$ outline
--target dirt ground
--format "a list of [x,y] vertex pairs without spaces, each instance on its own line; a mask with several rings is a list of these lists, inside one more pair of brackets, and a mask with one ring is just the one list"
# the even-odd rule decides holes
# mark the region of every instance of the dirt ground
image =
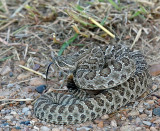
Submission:
[[[111,131],[156,131],[160,130],[160,77],[158,76],[160,73],[160,0],[123,0],[119,1],[105,0],[93,0],[89,1],[83,0],[63,0],[59,1],[47,0],[0,0],[0,105],[0,131],[15,131],[19,130],[26,131],[35,131],[39,130],[44,131],[90,131],[94,130]],[[147,61],[150,66],[149,70],[153,77],[153,84],[152,89],[155,91],[143,100],[132,103],[111,114],[107,114],[95,120],[75,125],[55,125],[38,120],[34,115],[33,110],[34,101],[41,95],[35,89],[40,86],[41,90],[45,89],[45,84],[50,91],[55,91],[62,92],[66,90],[66,86],[59,87],[62,85],[63,79],[53,66],[50,67],[48,74],[48,81],[46,85],[45,77],[48,65],[54,57],[53,52],[59,55],[64,55],[75,52],[84,46],[90,44],[108,44],[117,43],[119,42],[123,43],[133,49],[140,50],[144,55]],[[98,22],[111,32],[115,37],[109,35],[91,21],[89,18],[92,18]]]

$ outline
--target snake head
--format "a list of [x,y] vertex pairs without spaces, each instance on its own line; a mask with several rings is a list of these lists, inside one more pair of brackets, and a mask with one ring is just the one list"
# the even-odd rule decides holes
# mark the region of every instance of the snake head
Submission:
[[59,56],[55,54],[55,51],[53,55],[52,55],[54,67],[61,72],[67,75],[72,73],[75,69],[75,63],[72,59],[71,56],[67,55],[68,56]]

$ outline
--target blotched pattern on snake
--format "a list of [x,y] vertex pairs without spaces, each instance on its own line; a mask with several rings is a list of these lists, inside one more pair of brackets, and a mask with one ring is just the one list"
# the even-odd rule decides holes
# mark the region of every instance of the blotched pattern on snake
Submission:
[[[148,90],[152,82],[151,77],[148,72],[148,66],[143,56],[140,51],[132,51],[127,47],[123,44],[118,44],[116,45],[106,45],[108,46],[92,45],[86,46],[77,52],[73,54],[64,56],[55,56],[54,61],[55,65],[67,75],[69,76],[67,85],[69,89],[70,94],[56,93],[52,92],[44,94],[39,98],[37,100],[34,106],[34,110],[36,117],[47,122],[58,124],[73,124],[82,123],[86,121],[92,120],[103,115],[107,113],[111,113],[130,102],[134,102],[138,98],[146,91]],[[90,90],[94,91],[98,90],[98,93],[92,94],[89,93]]]

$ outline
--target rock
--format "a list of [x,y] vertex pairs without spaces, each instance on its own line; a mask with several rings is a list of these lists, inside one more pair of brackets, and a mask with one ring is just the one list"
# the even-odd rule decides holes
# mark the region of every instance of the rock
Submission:
[[31,117],[32,114],[31,111],[28,111],[24,114],[27,115],[29,117]]
[[139,115],[139,111],[135,110],[132,111],[127,114],[130,116],[138,116]]
[[126,117],[122,117],[121,119],[122,121],[126,120]]
[[139,115],[140,118],[143,119],[147,117],[147,114],[143,114]]
[[152,123],[148,121],[142,121],[143,123],[144,124],[148,126],[151,126]]
[[62,131],[58,128],[53,128],[52,131]]
[[[154,104],[154,100],[147,100],[147,103],[151,105],[153,105]],[[145,103],[144,102],[144,104],[145,104]]]
[[135,126],[129,125],[125,125],[127,126],[122,126],[120,129],[120,131],[135,131]]
[[101,128],[105,127],[104,126],[104,122],[102,121],[100,121],[97,126]]
[[29,76],[30,78],[30,73],[23,73],[17,76],[18,81],[19,80],[23,80],[28,78]]
[[156,108],[153,109],[153,114],[160,117],[160,107]]
[[160,118],[155,120],[154,119],[153,123],[158,124],[160,123]]
[[23,113],[26,115],[28,115],[29,108],[28,107],[24,107],[22,110],[22,114]]
[[117,127],[117,122],[114,120],[111,121],[111,126],[113,127]]
[[138,125],[142,125],[142,122],[140,118],[138,116],[136,119],[136,124]]
[[1,71],[0,74],[3,76],[7,74],[11,71],[11,68],[9,66],[5,66]]
[[104,120],[108,119],[110,117],[106,114],[102,116],[101,119]]
[[9,72],[9,76],[12,77],[13,77],[13,72]]
[[144,131],[146,130],[142,128],[144,127],[135,127],[135,131]]
[[92,131],[93,129],[94,128],[90,126],[88,127],[84,127],[76,128],[76,131]]
[[12,112],[9,114],[15,115],[18,113],[14,111],[10,111]]
[[150,131],[159,131],[154,127],[150,127]]
[[5,119],[9,120],[10,122],[12,118],[13,120],[13,116],[12,115],[9,115],[5,116]]
[[44,126],[42,126],[41,128],[40,126],[40,131],[51,131],[48,127]]
[[34,86],[38,86],[47,84],[45,82],[45,81],[40,78],[36,77],[34,78],[32,78],[29,83],[29,85]]
[[8,83],[7,88],[11,88],[14,87],[14,84],[9,84]]
[[141,114],[142,112],[143,114],[144,108],[138,108],[138,110]]
[[[150,106],[154,104],[144,103],[144,104],[146,108],[146,109],[150,109],[152,107]],[[149,102],[150,102],[150,101],[149,100]]]
[[36,88],[35,90],[39,93],[44,93],[42,92],[46,89],[46,85],[41,85],[37,87]]

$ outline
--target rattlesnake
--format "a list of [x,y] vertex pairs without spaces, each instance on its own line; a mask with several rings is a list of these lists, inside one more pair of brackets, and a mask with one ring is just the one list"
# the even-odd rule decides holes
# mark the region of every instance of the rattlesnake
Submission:
[[[54,62],[56,66],[69,76],[67,85],[69,89],[70,94],[56,93],[51,92],[44,94],[39,98],[37,100],[34,106],[34,112],[36,117],[47,122],[58,124],[73,124],[82,123],[89,120],[92,120],[103,115],[107,113],[111,113],[130,102],[134,102],[138,98],[145,92],[148,90],[151,83],[151,78],[148,72],[148,66],[143,56],[140,51],[132,51],[127,47],[123,44],[111,45],[104,46],[96,45],[92,45],[86,46],[79,51],[71,55],[62,56],[58,56],[54,58]],[[98,93],[92,94],[89,93],[89,90],[98,90]]]

